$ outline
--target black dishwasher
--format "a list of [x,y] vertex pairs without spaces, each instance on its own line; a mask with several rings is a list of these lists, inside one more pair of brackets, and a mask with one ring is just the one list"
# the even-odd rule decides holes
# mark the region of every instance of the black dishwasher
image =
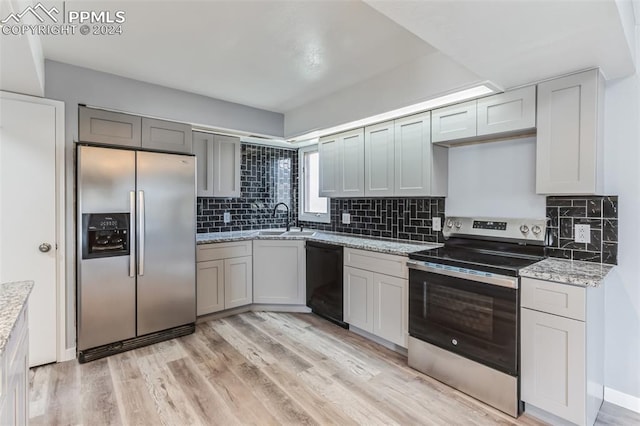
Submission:
[[343,247],[323,243],[307,241],[306,246],[306,284],[307,306],[311,308],[313,312],[347,329],[348,325],[343,320]]

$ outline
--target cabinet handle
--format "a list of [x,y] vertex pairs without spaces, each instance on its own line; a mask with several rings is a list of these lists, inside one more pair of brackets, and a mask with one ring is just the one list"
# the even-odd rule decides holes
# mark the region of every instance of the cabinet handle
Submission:
[[427,282],[425,281],[423,281],[423,318],[426,319],[427,315]]

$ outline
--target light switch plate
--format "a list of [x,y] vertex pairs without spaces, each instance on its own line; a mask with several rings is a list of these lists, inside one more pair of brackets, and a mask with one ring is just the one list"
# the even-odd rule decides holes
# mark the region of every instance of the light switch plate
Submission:
[[591,242],[590,235],[590,225],[586,224],[576,224],[574,232],[574,241],[577,243],[585,243],[589,244]]
[[441,231],[442,229],[441,218],[439,217],[433,217],[432,220],[432,230],[435,232]]
[[231,222],[231,214],[228,212],[224,212],[223,217],[223,221],[224,223],[228,223]]
[[342,213],[342,224],[349,224],[351,223],[350,218],[350,213]]

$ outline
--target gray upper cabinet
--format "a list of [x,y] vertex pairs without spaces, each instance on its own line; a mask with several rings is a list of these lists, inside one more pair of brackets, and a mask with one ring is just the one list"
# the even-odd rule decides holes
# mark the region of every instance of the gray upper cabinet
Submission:
[[448,185],[448,148],[430,144],[431,133],[430,129],[431,113],[427,112],[398,119],[394,121],[395,130],[394,135],[395,139],[394,150],[395,163],[394,196],[446,196]]
[[450,140],[471,138],[477,135],[476,123],[477,109],[476,100],[466,102],[438,109],[432,111],[432,143],[449,141]]
[[365,196],[390,196],[394,195],[394,125],[392,121],[370,126],[365,128],[365,133],[364,137],[365,143]]
[[141,147],[141,135],[142,117],[80,106],[79,109],[79,141],[84,142],[91,142],[131,147]]
[[154,119],[142,118],[142,142],[141,146],[144,148],[181,153],[192,153],[192,130],[191,125],[186,124]]
[[523,88],[480,99],[477,100],[477,135],[482,136],[503,133],[507,133],[520,132],[534,129],[536,125],[536,86],[529,86]]
[[327,136],[320,139],[318,147],[319,151],[319,161],[320,197],[356,197],[365,195],[364,183],[364,129],[360,128],[339,134]]
[[536,127],[536,86],[529,86],[499,94],[438,109],[432,111],[432,142],[445,145],[452,145],[460,142],[490,140],[494,139],[527,134],[533,134]]
[[604,90],[603,79],[598,70],[596,69],[544,82],[538,85],[536,179],[536,192],[540,194],[600,194],[603,188],[603,171],[602,122]]
[[239,197],[241,185],[240,175],[241,171],[241,142],[239,137],[220,135],[214,135],[213,148],[213,197]]
[[212,134],[199,132],[193,132],[192,138],[193,146],[193,152],[197,159],[196,164],[197,168],[196,172],[197,186],[197,196],[202,197],[213,197],[213,171],[214,153],[213,145],[214,135]]
[[192,125],[148,118],[81,106],[79,110],[79,141],[111,145],[150,149],[169,152],[185,153],[192,154]]
[[197,195],[201,197],[239,197],[241,184],[240,180],[241,168],[241,142],[239,137],[213,134],[198,132],[193,132],[193,150],[197,160]]

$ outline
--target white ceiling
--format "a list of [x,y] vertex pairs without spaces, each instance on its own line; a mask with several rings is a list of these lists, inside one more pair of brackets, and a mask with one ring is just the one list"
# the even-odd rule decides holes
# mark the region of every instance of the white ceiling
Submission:
[[[363,0],[373,7],[423,39],[439,50],[477,74],[502,86],[508,88],[587,68],[600,67],[607,80],[630,75],[634,70],[634,59],[624,27],[628,22],[620,16],[630,9],[630,28],[633,27],[633,11],[629,0],[506,0],[407,1]],[[634,37],[632,28],[628,37]]]
[[[299,133],[399,107],[487,79],[504,88],[508,88],[591,67],[600,67],[608,79],[630,75],[634,70],[633,46],[634,24],[640,11],[639,0],[400,0],[176,1],[72,1],[66,1],[66,10],[125,10],[127,19],[121,36],[41,36],[44,57],[54,60],[285,114],[285,122],[292,133]],[[455,63],[457,68],[454,79],[447,75]],[[418,64],[437,64],[426,72]]]
[[194,2],[172,1],[118,2],[104,1],[82,2],[66,1],[66,10],[124,10],[126,15],[122,36],[42,36],[43,51],[46,58],[273,111],[284,112],[435,51],[425,42],[360,1],[204,1]]

